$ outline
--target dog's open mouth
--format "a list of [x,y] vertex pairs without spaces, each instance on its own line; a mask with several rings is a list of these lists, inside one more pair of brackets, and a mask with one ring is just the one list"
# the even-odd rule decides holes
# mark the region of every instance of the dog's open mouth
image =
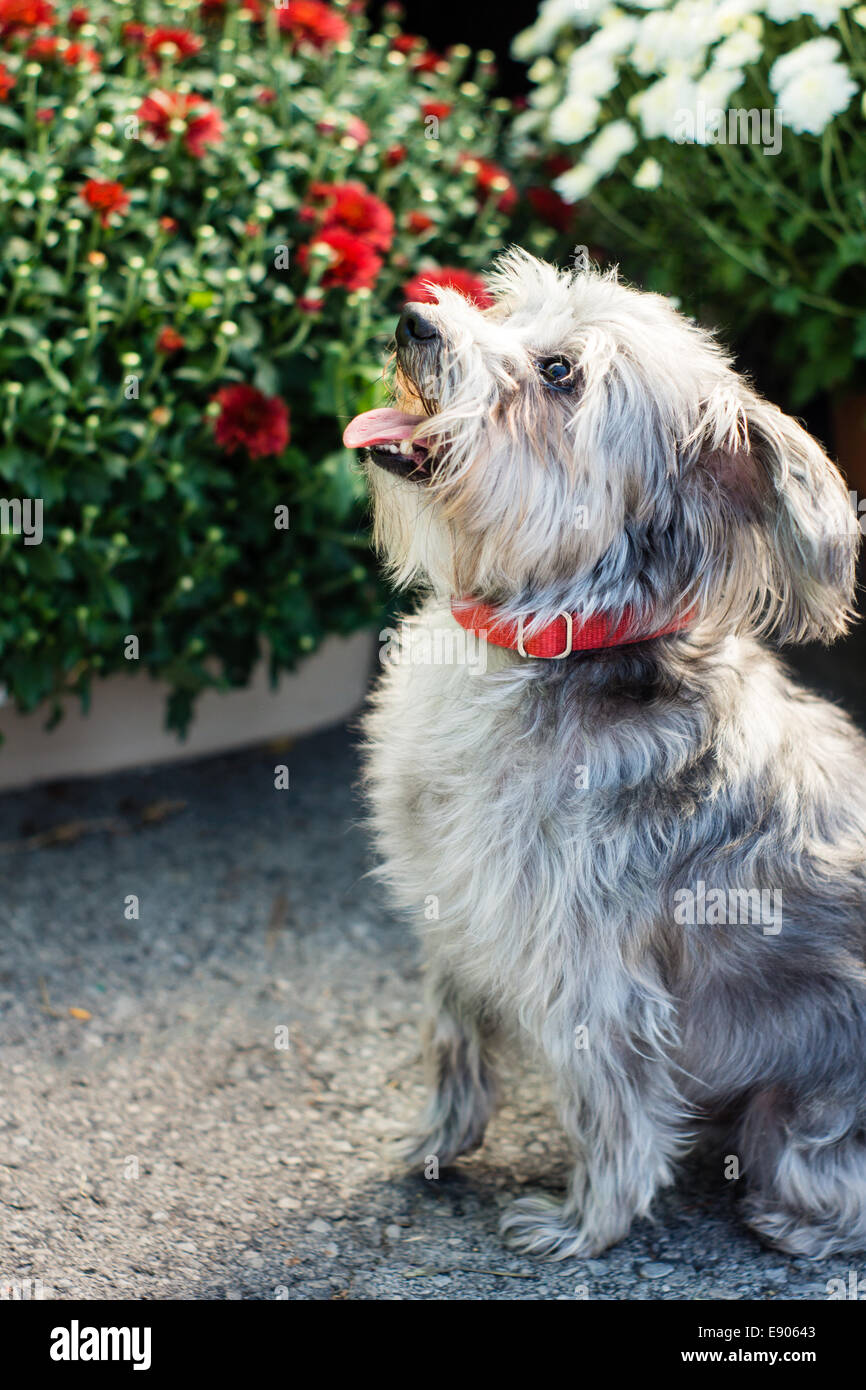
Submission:
[[373,462],[386,470],[413,481],[422,482],[428,481],[432,478],[431,452],[424,440],[412,437],[427,416],[401,412],[392,408],[378,408],[354,417],[343,433],[343,443],[348,448],[365,448]]

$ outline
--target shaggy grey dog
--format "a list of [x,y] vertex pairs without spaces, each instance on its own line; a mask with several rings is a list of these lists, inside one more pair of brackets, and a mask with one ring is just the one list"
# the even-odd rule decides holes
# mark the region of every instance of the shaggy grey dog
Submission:
[[[346,429],[346,444],[367,447],[378,540],[399,582],[423,580],[430,594],[389,660],[367,719],[369,792],[388,885],[422,928],[428,970],[430,1102],[408,1146],[411,1163],[446,1162],[480,1144],[496,1099],[495,1052],[500,1035],[519,1036],[547,1061],[576,1163],[565,1200],[521,1198],[504,1215],[506,1240],[523,1251],[559,1258],[595,1255],[627,1234],[703,1131],[728,1125],[718,1176],[743,1179],[748,1224],[782,1250],[818,1257],[866,1247],[866,745],[842,712],[797,686],[759,638],[833,640],[850,622],[858,528],[842,478],[812,438],[742,381],[717,343],[660,297],[634,291],[595,271],[567,274],[512,250],[489,277],[496,303],[484,312],[450,289],[405,310],[397,332],[396,408],[361,415]],[[453,597],[491,605],[484,664],[466,658],[463,626],[451,614]],[[598,617],[612,644],[557,655],[585,638],[587,618]],[[562,614],[554,653],[533,657],[531,640]]]

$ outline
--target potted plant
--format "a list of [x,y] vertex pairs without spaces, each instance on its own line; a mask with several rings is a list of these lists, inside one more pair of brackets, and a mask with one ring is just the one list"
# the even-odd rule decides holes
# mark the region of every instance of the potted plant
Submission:
[[0,490],[9,504],[38,501],[43,511],[39,544],[8,523],[0,537],[4,582],[0,596],[0,678],[17,710],[60,713],[66,695],[88,698],[94,678],[144,668],[167,686],[169,728],[185,730],[200,692],[243,686],[264,654],[274,678],[314,652],[326,637],[370,628],[384,604],[367,540],[363,480],[339,440],[347,417],[379,397],[384,351],[405,284],[421,273],[472,275],[503,241],[514,193],[511,178],[496,161],[505,102],[491,102],[492,57],[457,48],[442,56],[398,26],[394,9],[377,31],[354,0],[216,0],[75,5],[47,0],[0,0]]

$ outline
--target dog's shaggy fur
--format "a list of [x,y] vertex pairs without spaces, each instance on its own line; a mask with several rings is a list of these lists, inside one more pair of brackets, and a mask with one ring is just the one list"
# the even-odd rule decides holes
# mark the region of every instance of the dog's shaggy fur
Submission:
[[[595,271],[567,275],[513,250],[491,276],[496,305],[484,313],[448,289],[420,309],[439,335],[398,348],[397,403],[427,415],[418,433],[432,449],[433,477],[421,483],[370,465],[378,540],[400,582],[423,579],[431,594],[408,629],[410,646],[437,628],[456,629],[447,600],[460,594],[500,605],[507,617],[634,612],[636,636],[692,609],[692,625],[679,634],[549,661],[489,646],[487,670],[404,660],[386,668],[367,719],[369,795],[389,886],[422,927],[428,961],[430,1102],[407,1149],[414,1164],[434,1154],[443,1165],[480,1143],[495,1102],[494,1052],[499,1034],[519,1034],[546,1058],[576,1161],[566,1200],[522,1198],[502,1222],[508,1241],[524,1251],[559,1258],[594,1255],[625,1236],[711,1120],[733,1124],[724,1153],[739,1157],[748,1224],[783,1250],[818,1257],[866,1247],[866,744],[840,711],[798,687],[758,637],[832,640],[851,618],[858,530],[842,478],[804,429],[749,389],[714,340],[659,297],[634,291]],[[780,931],[754,923],[679,925],[676,893],[768,889],[783,903]],[[561,356],[574,366],[573,391],[548,390],[538,360]]]

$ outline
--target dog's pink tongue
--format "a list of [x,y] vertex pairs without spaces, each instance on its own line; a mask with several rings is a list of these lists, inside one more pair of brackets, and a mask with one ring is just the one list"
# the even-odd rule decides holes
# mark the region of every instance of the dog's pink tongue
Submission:
[[343,443],[348,448],[357,448],[386,443],[397,443],[411,436],[424,416],[404,413],[392,408],[378,408],[358,415],[347,426],[343,435]]

